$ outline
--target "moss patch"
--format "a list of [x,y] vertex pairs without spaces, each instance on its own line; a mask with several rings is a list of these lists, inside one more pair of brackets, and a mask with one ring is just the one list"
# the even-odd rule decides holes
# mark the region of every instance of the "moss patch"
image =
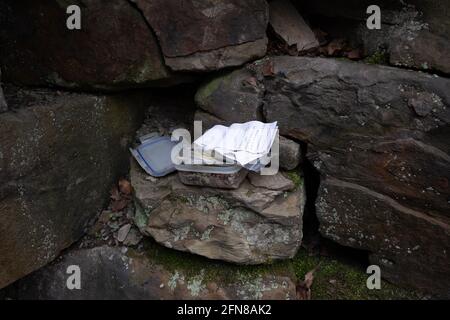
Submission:
[[389,58],[388,54],[384,51],[378,51],[373,54],[372,55],[365,58],[364,61],[365,62],[369,64],[388,65],[389,63]]
[[303,179],[299,172],[295,170],[290,171],[286,172],[287,177],[294,183],[296,189],[302,185],[303,183]]
[[144,250],[154,262],[173,272],[181,272],[187,280],[192,279],[201,274],[204,281],[209,281],[213,280],[217,282],[226,283],[256,279],[268,274],[289,276],[293,279],[304,279],[305,274],[320,264],[320,268],[316,271],[312,291],[312,299],[337,299],[350,300],[389,299],[419,299],[423,297],[417,293],[408,291],[397,287],[384,281],[380,290],[369,290],[366,286],[367,274],[362,270],[328,257],[310,256],[302,249],[293,259],[285,261],[277,261],[267,265],[251,266],[241,266],[208,259],[195,255],[165,248],[151,241],[146,241]]
[[200,87],[195,96],[195,101],[200,107],[206,105],[207,100],[221,87],[221,85],[227,86],[232,79],[235,72],[239,72],[239,70],[229,73],[225,73],[210,80],[206,82]]
[[279,262],[267,265],[251,266],[243,266],[209,259],[196,255],[169,249],[161,246],[151,241],[146,241],[144,250],[151,260],[172,272],[178,271],[188,278],[196,277],[202,271],[205,281],[212,280],[224,283],[228,283],[244,279],[249,280],[258,278],[266,274],[281,274],[293,276],[290,269],[286,267],[286,262]]
[[293,266],[295,274],[298,279],[304,279],[305,274],[316,267],[320,264],[320,266],[315,273],[315,278],[312,287],[312,299],[335,299],[358,300],[376,300],[380,299],[384,300],[397,299],[419,299],[422,297],[417,293],[399,288],[382,280],[381,290],[369,290],[366,286],[366,282],[368,275],[362,270],[331,258],[315,256],[310,256],[302,249],[291,262]]
[[220,76],[219,78],[214,79],[201,86],[197,93],[195,97],[195,101],[203,106],[207,98],[212,95],[219,87],[223,80]]

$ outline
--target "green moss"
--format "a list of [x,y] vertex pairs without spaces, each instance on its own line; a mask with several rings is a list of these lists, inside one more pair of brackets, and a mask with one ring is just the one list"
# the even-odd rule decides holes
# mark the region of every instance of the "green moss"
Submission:
[[197,93],[195,97],[195,100],[201,105],[203,105],[205,100],[209,98],[208,97],[212,95],[212,93],[216,91],[219,87],[222,82],[222,77],[219,77],[212,80],[201,86]]
[[304,251],[300,251],[292,261],[294,271],[298,279],[304,279],[305,274],[309,271],[320,265],[315,274],[315,278],[312,288],[312,299],[337,299],[358,300],[381,299],[385,300],[394,299],[416,299],[420,298],[420,294],[399,288],[383,280],[380,290],[370,290],[366,287],[366,283],[368,275],[363,270],[338,261],[330,258],[314,256],[310,256]]
[[135,202],[135,212],[134,221],[136,225],[140,228],[145,228],[147,224],[148,218],[144,210],[140,204],[136,201]]
[[233,76],[234,72],[238,72],[240,70],[223,75],[219,76],[213,79],[208,81],[201,86],[197,92],[195,96],[195,100],[199,106],[201,106],[205,105],[206,100],[215,92],[218,90],[221,85],[225,85],[226,86],[231,80]]
[[375,64],[384,65],[388,65],[389,63],[389,59],[388,54],[384,51],[377,51],[372,55],[365,58],[364,61],[365,62],[369,64]]
[[266,274],[278,274],[287,272],[286,263],[280,262],[266,265],[252,266],[243,266],[209,259],[196,255],[169,249],[161,246],[151,241],[145,241],[145,251],[151,260],[172,272],[181,272],[188,279],[195,277],[201,272],[203,272],[203,277],[206,282],[212,280],[224,283],[229,283],[235,281],[244,279],[249,280],[258,278]]
[[303,180],[299,172],[295,170],[291,170],[293,171],[289,171],[286,173],[288,178],[293,182],[296,188],[300,187],[303,183]]
[[366,286],[367,274],[361,269],[328,257],[312,256],[301,250],[293,259],[284,261],[276,261],[267,265],[251,266],[236,265],[208,259],[195,255],[165,248],[149,240],[145,242],[145,251],[151,260],[174,273],[178,272],[184,276],[186,280],[194,279],[201,273],[203,281],[215,281],[221,283],[228,283],[238,281],[251,281],[268,274],[290,276],[295,282],[295,278],[303,280],[306,273],[320,265],[316,272],[312,288],[312,299],[332,299],[355,300],[383,299],[418,299],[422,297],[417,293],[408,291],[397,287],[384,281],[380,290],[369,290]]
[[177,195],[171,195],[170,198],[172,200],[175,202],[178,201],[184,204],[187,204],[192,203],[193,200],[188,197],[189,196]]

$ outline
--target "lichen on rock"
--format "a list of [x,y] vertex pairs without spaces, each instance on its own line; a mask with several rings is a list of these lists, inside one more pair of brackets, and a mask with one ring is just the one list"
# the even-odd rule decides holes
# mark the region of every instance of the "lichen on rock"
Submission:
[[[139,208],[136,214],[142,233],[152,237],[158,242],[170,248],[202,255],[209,258],[244,264],[254,264],[265,263],[280,259],[286,259],[294,256],[300,246],[302,237],[302,217],[305,200],[304,189],[300,186],[293,190],[293,184],[283,184],[293,191],[287,191],[290,197],[285,197],[285,191],[278,191],[270,190],[270,177],[265,186],[260,184],[256,187],[246,182],[237,190],[218,189],[194,186],[183,186],[175,175],[160,179],[160,184],[172,190],[159,199],[155,198],[161,191],[150,184],[142,183],[143,175],[138,167],[133,162],[131,172],[131,181],[135,190],[136,203],[144,203],[151,198],[159,205],[143,208]],[[261,189],[273,193],[272,198],[259,199]],[[141,216],[143,211],[148,211],[146,225],[142,227]]]

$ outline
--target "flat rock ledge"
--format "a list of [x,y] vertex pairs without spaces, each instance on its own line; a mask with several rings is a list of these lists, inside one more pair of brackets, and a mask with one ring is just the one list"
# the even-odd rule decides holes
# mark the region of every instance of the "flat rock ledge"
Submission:
[[[25,278],[18,281],[9,295],[14,298],[26,299],[67,300],[102,300],[106,299],[123,300],[205,300],[225,300],[229,299],[238,300],[288,300],[296,298],[296,291],[294,282],[290,274],[271,274],[259,273],[250,276],[236,272],[229,277],[219,274],[211,277],[206,268],[191,272],[182,268],[174,268],[159,262],[157,258],[145,252],[125,247],[100,246],[95,248],[70,250],[56,261]],[[78,265],[82,273],[81,290],[68,290],[66,286],[67,276],[66,269],[72,265]]]

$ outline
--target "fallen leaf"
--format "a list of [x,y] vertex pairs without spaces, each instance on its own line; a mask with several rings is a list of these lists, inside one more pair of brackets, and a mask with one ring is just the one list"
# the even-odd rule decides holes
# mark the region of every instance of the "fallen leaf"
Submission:
[[130,195],[132,193],[132,189],[131,184],[128,180],[121,178],[123,179],[120,179],[118,184],[120,192],[126,195]]
[[257,79],[254,77],[250,77],[244,81],[251,86],[256,87],[257,85]]
[[263,76],[267,77],[272,76],[275,74],[274,71],[274,66],[272,61],[267,61],[262,67],[262,72]]
[[327,52],[328,56],[336,56],[340,54],[344,49],[346,45],[346,43],[345,39],[334,39],[328,44],[327,48]]
[[122,200],[112,201],[111,205],[111,209],[113,212],[117,212],[122,210],[128,205],[129,201],[128,199],[120,199]]
[[309,271],[305,276],[305,280],[304,281],[307,288],[310,289],[313,283],[314,279],[314,271],[316,270],[311,270],[313,271]]
[[114,186],[111,191],[110,199],[111,198],[113,200],[118,201],[122,199],[120,198],[122,198],[118,189],[116,186]]
[[320,264],[319,265],[307,273],[306,274],[303,281],[299,280],[296,285],[296,295],[298,300],[310,300],[311,298],[311,287],[313,283],[314,279],[314,274],[317,270],[319,268]]

